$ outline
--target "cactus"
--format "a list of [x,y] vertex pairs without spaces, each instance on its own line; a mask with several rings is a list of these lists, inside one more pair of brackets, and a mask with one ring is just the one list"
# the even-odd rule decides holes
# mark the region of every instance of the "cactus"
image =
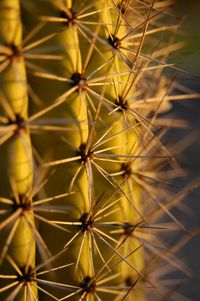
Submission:
[[[175,252],[188,240],[184,237],[175,245],[166,244],[163,235],[169,240],[172,232],[185,228],[170,210],[179,205],[191,187],[173,196],[168,188],[180,169],[172,154],[161,142],[167,126],[183,126],[179,120],[160,118],[159,114],[170,110],[172,99],[199,98],[197,94],[172,95],[175,84],[174,73],[183,71],[166,62],[169,55],[183,46],[182,42],[173,42],[171,37],[177,29],[177,25],[162,25],[163,16],[171,14],[164,11],[165,1],[83,0],[50,0],[46,1],[0,0],[0,83],[1,123],[0,130],[2,185],[0,201],[0,226],[1,236],[0,263],[2,283],[0,287],[1,300],[33,301],[46,300],[104,300],[127,301],[164,300],[179,297],[174,288],[182,283],[180,279],[168,280],[170,274],[177,268],[188,276],[195,276],[184,263],[176,258]],[[172,77],[163,72],[167,69],[172,72]]]

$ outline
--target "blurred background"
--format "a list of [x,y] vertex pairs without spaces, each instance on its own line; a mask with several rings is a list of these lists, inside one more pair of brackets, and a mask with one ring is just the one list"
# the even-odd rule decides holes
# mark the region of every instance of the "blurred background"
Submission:
[[[179,58],[179,64],[183,67],[188,71],[195,73],[200,76],[200,0],[175,0],[174,10],[177,16],[183,19],[182,33],[187,42],[187,46],[183,51],[183,56]],[[199,81],[195,83],[199,86],[200,82]]]
[[[185,48],[181,50],[178,56],[173,58],[173,59],[178,67],[182,68],[194,75],[180,74],[178,75],[178,79],[183,86],[200,93],[200,0],[175,0],[174,13],[183,20],[180,33],[176,39],[186,40],[187,44]],[[171,113],[178,115],[181,118],[187,119],[190,123],[189,129],[181,130],[174,129],[170,131],[169,139],[177,139],[187,135],[189,139],[194,136],[194,141],[178,158],[178,160],[186,171],[188,175],[186,179],[180,180],[178,184],[182,187],[195,179],[200,183],[200,98],[197,100],[190,100],[182,102],[175,102]],[[189,298],[189,300],[196,301],[200,300],[200,246],[200,235],[198,234],[191,239],[189,243],[184,246],[180,253],[180,257],[183,258],[198,279],[197,280],[191,279],[189,285],[185,285],[181,289],[185,296]],[[186,205],[193,210],[193,215],[189,216],[178,213],[178,218],[186,224],[187,229],[195,229],[199,233],[200,223],[200,190],[198,187],[186,197],[185,202]],[[181,301],[186,299],[182,298]]]

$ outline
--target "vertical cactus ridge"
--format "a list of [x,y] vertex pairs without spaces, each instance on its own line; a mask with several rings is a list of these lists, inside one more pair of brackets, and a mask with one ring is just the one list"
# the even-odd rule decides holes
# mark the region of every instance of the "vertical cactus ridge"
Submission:
[[[27,86],[26,71],[24,59],[21,53],[22,41],[22,28],[20,12],[20,2],[12,0],[10,1],[5,0],[0,2],[0,39],[2,44],[6,47],[8,52],[7,56],[8,66],[3,71],[1,75],[1,86],[2,92],[11,110],[12,114],[7,116],[8,124],[15,125],[12,135],[11,141],[9,141],[9,148],[8,169],[10,177],[15,184],[15,194],[17,197],[14,201],[13,210],[20,213],[15,220],[10,235],[10,241],[9,252],[19,269],[24,276],[20,276],[19,285],[21,288],[25,276],[29,269],[33,269],[35,265],[35,239],[30,223],[34,226],[34,218],[32,210],[30,210],[31,199],[26,199],[25,197],[32,187],[33,177],[32,150],[29,131],[25,124],[28,116],[28,103]],[[24,291],[18,293],[17,300],[24,300]],[[36,299],[37,290],[30,284]],[[26,300],[31,300],[28,296]]]
[[21,46],[22,34],[22,30],[20,18],[20,5],[19,1],[13,0],[9,1],[5,0],[1,2],[1,41],[3,41],[7,44],[12,44],[16,46]]
[[[66,22],[63,22],[65,29],[58,37],[58,43],[63,49],[64,56],[62,62],[63,76],[67,76],[69,79],[69,89],[72,87],[77,87],[76,91],[69,97],[65,106],[65,118],[73,120],[70,128],[74,134],[66,134],[66,138],[75,151],[74,155],[80,157],[74,165],[73,171],[68,170],[68,174],[72,176],[74,169],[76,173],[78,171],[73,188],[76,189],[80,192],[76,196],[72,196],[71,204],[79,209],[76,215],[73,214],[77,220],[75,221],[81,225],[78,226],[81,238],[80,244],[78,243],[71,259],[77,261],[75,269],[75,275],[76,281],[80,282],[80,277],[77,271],[80,271],[84,278],[93,276],[94,272],[93,261],[91,257],[91,239],[87,229],[89,214],[91,206],[91,193],[89,187],[89,181],[87,173],[87,163],[88,159],[86,151],[86,147],[89,131],[88,110],[86,102],[86,97],[84,91],[87,85],[86,81],[87,81],[82,73],[82,61],[80,49],[80,41],[77,28],[74,23],[76,18],[76,13],[73,9],[71,1],[66,1],[61,4],[61,2],[56,5],[60,12],[59,16],[66,18]],[[67,247],[68,243],[64,246]],[[70,189],[67,186],[66,189]]]

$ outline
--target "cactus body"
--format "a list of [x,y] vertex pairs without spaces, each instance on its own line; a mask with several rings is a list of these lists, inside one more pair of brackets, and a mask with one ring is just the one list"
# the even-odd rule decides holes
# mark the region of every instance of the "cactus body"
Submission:
[[[180,224],[170,211],[173,206],[170,199],[171,193],[163,188],[168,179],[160,180],[159,175],[169,168],[169,175],[174,166],[169,160],[171,155],[159,141],[159,113],[170,109],[171,79],[161,73],[166,66],[165,59],[172,50],[173,45],[165,49],[165,42],[156,36],[169,29],[159,24],[161,11],[158,1],[101,0],[62,0],[36,1],[2,0],[0,4],[0,89],[1,108],[0,143],[8,158],[2,164],[2,169],[7,172],[4,186],[0,200],[1,209],[0,230],[3,234],[1,243],[0,264],[2,271],[0,278],[5,278],[0,289],[4,300],[30,301],[49,300],[124,301],[165,300],[169,289],[163,278],[174,269],[168,268],[175,258],[168,250],[157,231],[175,230]],[[154,293],[155,281],[159,281],[159,293]],[[153,46],[159,42],[161,46],[159,50]],[[181,264],[173,264],[183,270]],[[161,277],[157,275],[160,267]]]

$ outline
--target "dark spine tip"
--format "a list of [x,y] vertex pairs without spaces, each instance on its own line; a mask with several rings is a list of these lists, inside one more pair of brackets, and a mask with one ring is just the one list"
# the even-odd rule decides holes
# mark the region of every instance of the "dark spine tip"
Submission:
[[68,26],[70,25],[74,25],[77,18],[76,14],[75,13],[72,9],[70,9],[66,11],[62,10],[59,11],[59,17],[65,19],[63,22],[63,24]]
[[25,211],[29,211],[31,209],[32,205],[31,200],[24,195],[18,195],[19,201],[19,203],[17,202],[15,198],[13,198],[13,202],[12,207],[13,211],[15,211],[20,208],[21,208],[23,212]]
[[80,286],[83,290],[84,292],[89,293],[93,293],[95,291],[96,287],[96,283],[90,276],[86,276],[81,283]]
[[21,274],[18,273],[17,275],[17,279],[20,283],[24,283],[24,286],[28,284],[29,283],[33,282],[34,278],[34,274],[31,266],[27,267],[29,268],[25,267],[22,267],[20,268]]
[[80,155],[81,157],[81,162],[85,164],[87,161],[87,159],[92,159],[93,155],[93,153],[89,150],[86,154],[86,144],[82,143],[84,144],[81,144],[77,153],[77,155]]
[[83,213],[79,220],[81,223],[80,227],[82,232],[84,232],[90,229],[91,227],[92,229],[93,223],[91,219],[91,218],[88,213]]
[[119,49],[121,45],[121,43],[120,39],[113,35],[110,35],[108,39],[108,41],[109,45],[113,47],[115,49]]

